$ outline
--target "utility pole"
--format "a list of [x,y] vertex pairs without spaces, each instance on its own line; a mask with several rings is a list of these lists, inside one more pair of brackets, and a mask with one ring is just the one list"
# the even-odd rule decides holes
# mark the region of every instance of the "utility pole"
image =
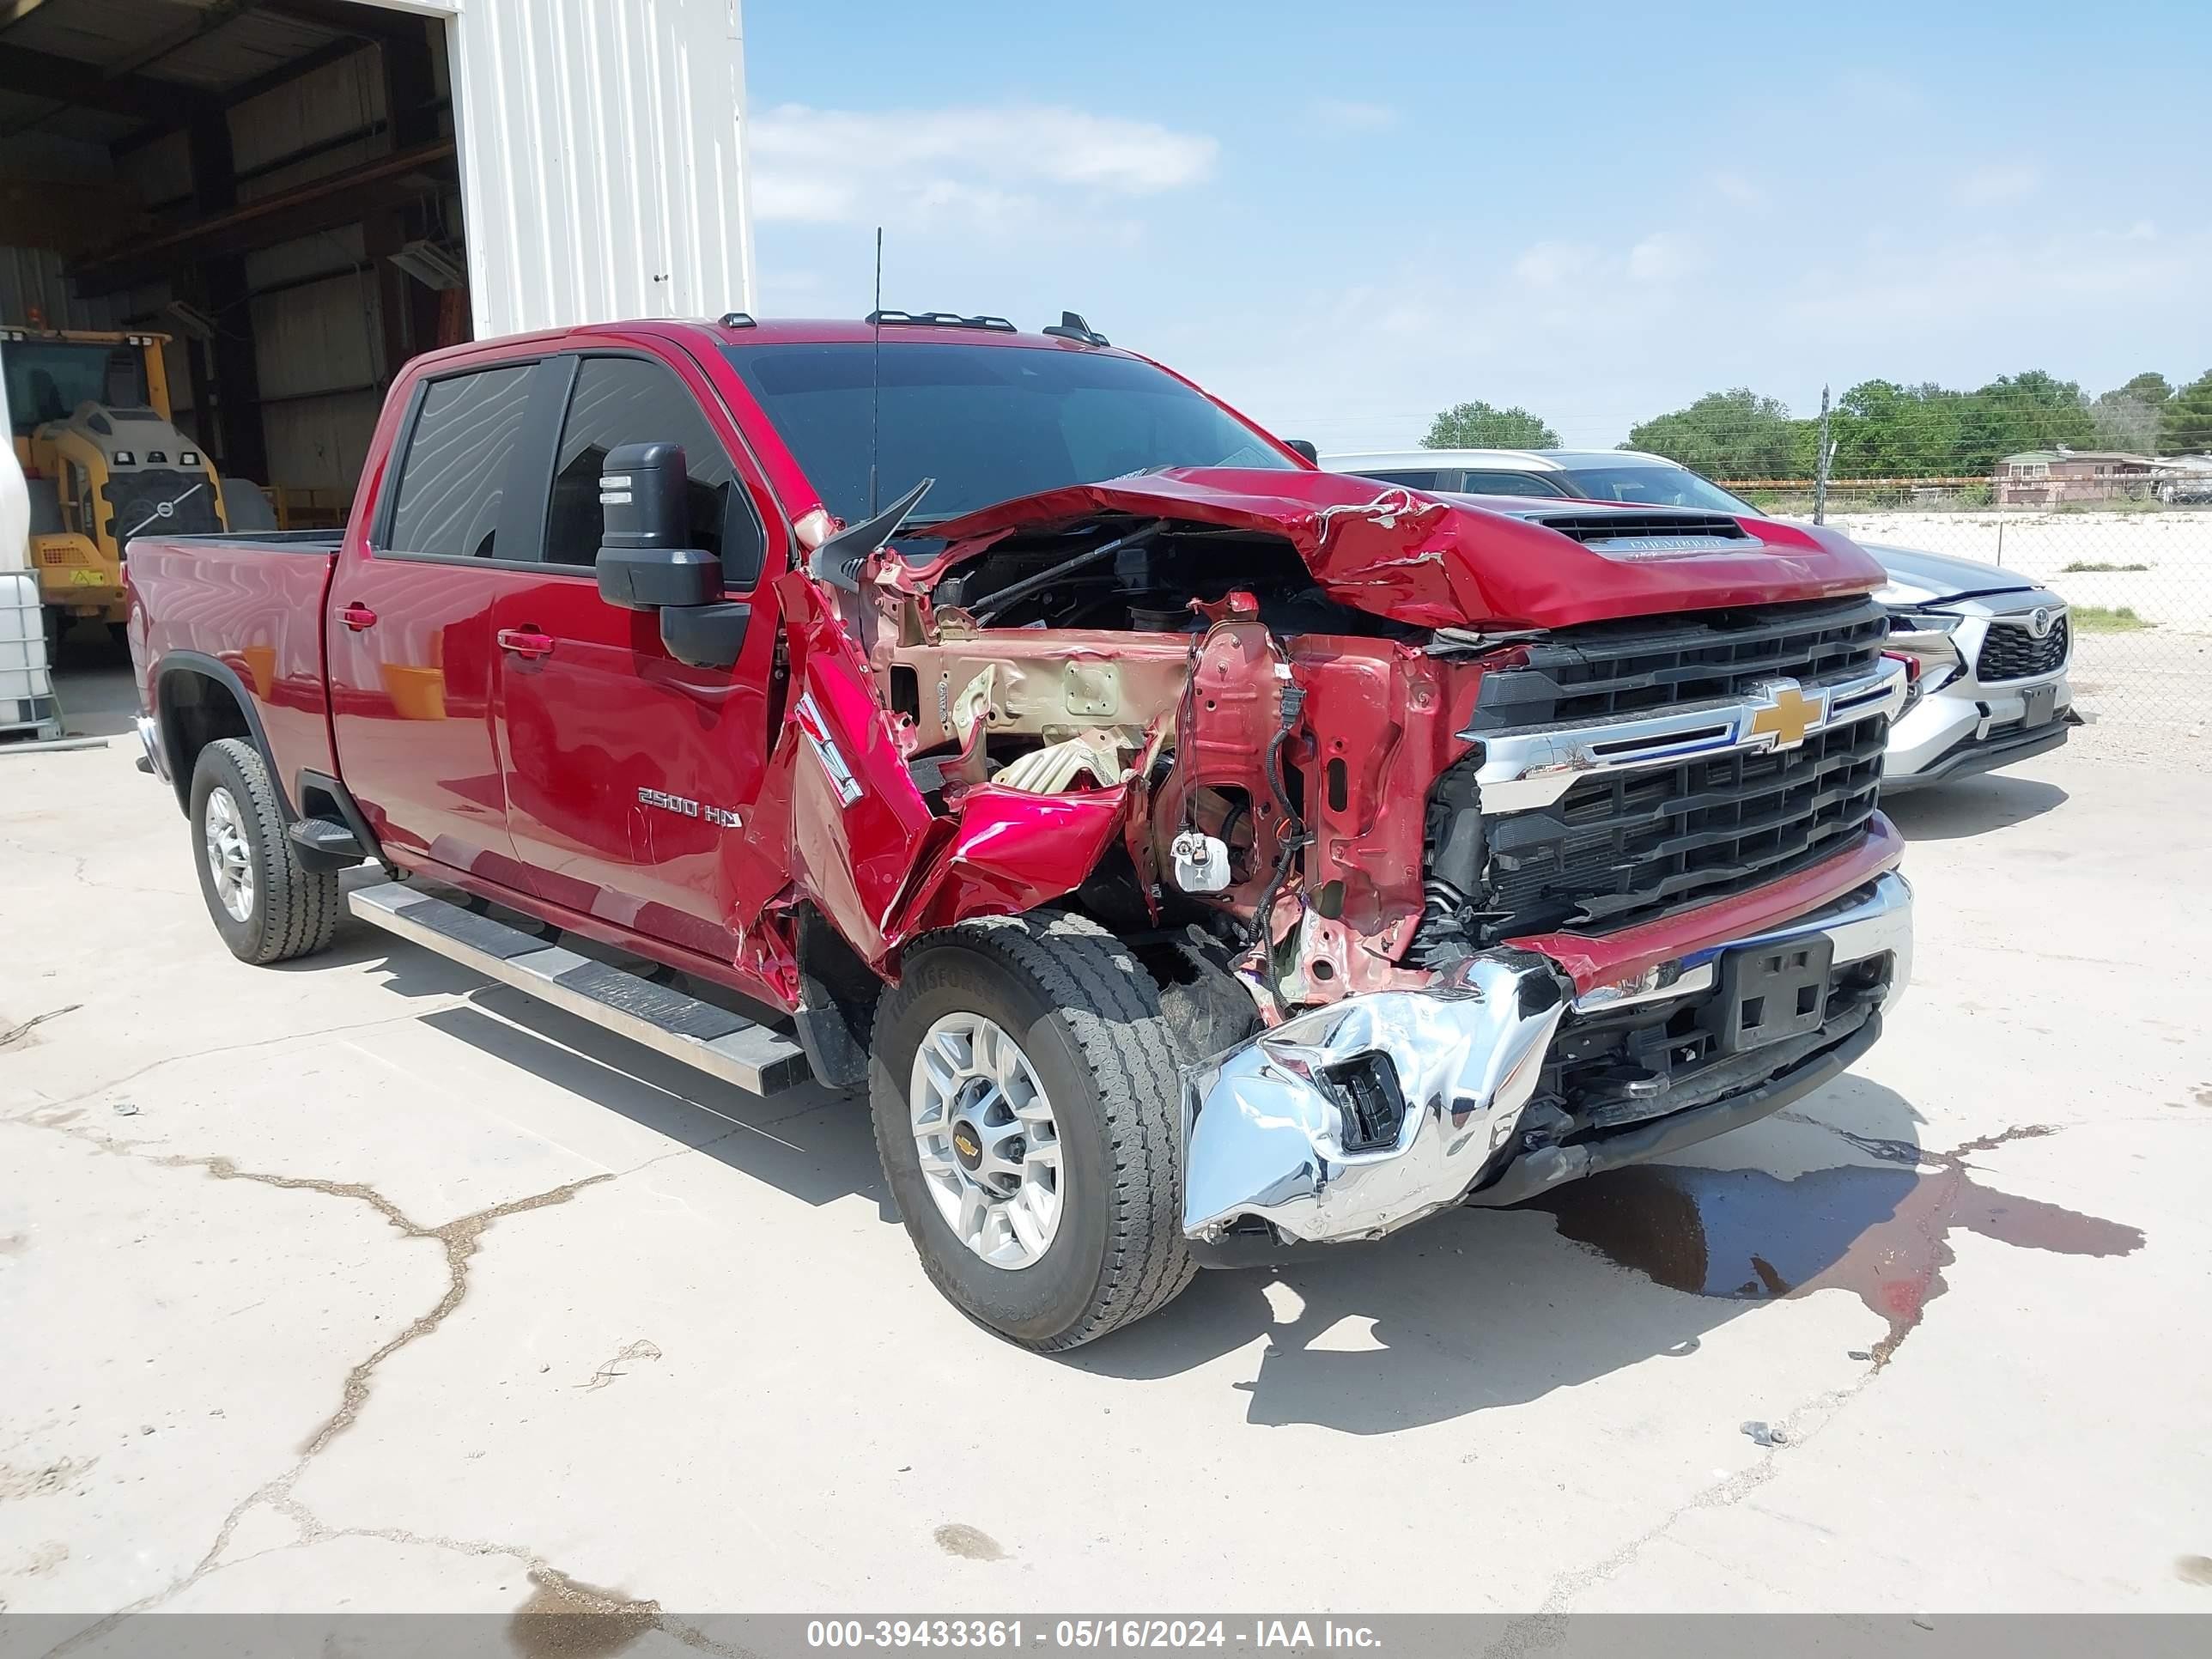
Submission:
[[1814,520],[1816,525],[1824,524],[1829,471],[1832,451],[1830,434],[1830,388],[1824,384],[1821,398],[1814,489]]

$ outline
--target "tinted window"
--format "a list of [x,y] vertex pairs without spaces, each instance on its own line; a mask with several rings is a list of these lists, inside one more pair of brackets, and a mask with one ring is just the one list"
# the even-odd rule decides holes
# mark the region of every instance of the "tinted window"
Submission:
[[1382,483],[1423,489],[1433,489],[1439,487],[1443,474],[1437,469],[1400,470],[1363,472],[1354,475]]
[[588,565],[596,560],[604,527],[598,484],[607,452],[623,444],[654,441],[676,442],[684,447],[689,482],[690,544],[722,558],[727,584],[749,586],[760,570],[762,535],[736,469],[690,391],[663,365],[635,358],[589,357],[579,366],[560,440],[547,529],[545,557],[550,562]]
[[1535,477],[1510,472],[1468,471],[1460,489],[1462,493],[1558,498],[1564,494]]
[[1686,468],[1644,463],[1607,466],[1571,468],[1569,475],[1575,492],[1589,499],[1650,505],[1690,507],[1727,514],[1755,513],[1747,503]]
[[[1265,439],[1188,386],[1147,362],[1086,350],[886,341],[880,349],[878,504],[892,501],[924,477],[937,481],[915,519],[922,523],[1058,487],[1171,466],[1231,466],[1276,470],[1297,465]],[[851,524],[868,516],[872,428],[878,425],[878,396],[872,346],[856,343],[727,347],[727,354],[830,512]]]
[[141,406],[149,400],[141,348],[91,342],[34,341],[10,342],[0,355],[4,368],[7,401],[15,433],[27,434],[40,423],[65,420],[82,402]]
[[534,365],[518,365],[446,378],[428,384],[399,474],[390,533],[390,545],[394,550],[450,556],[492,557],[508,467],[523,422]]

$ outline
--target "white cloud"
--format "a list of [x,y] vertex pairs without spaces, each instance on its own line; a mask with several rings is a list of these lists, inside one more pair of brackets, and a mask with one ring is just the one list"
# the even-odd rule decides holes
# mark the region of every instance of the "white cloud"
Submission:
[[1374,131],[1398,125],[1401,112],[1391,107],[1377,104],[1325,98],[1313,105],[1314,114],[1323,128],[1338,132]]
[[1990,207],[2023,200],[2035,194],[2041,182],[2041,172],[2034,166],[2023,163],[1988,164],[1963,174],[1954,182],[1952,197],[1963,206]]
[[1699,270],[1705,263],[1704,248],[1692,240],[1675,233],[1658,232],[1643,239],[1634,246],[1628,258],[1628,276],[1636,282],[1662,283],[1678,280]]
[[1145,122],[1057,106],[977,106],[876,112],[818,109],[786,104],[757,114],[748,137],[755,216],[763,222],[853,223],[874,216],[1000,225],[1042,210],[1043,198],[1073,191],[1092,198],[1143,198],[1194,184],[1211,173],[1218,149],[1214,138]]
[[1589,270],[1595,261],[1595,250],[1584,244],[1544,240],[1532,245],[1514,262],[1513,271],[1522,283],[1532,288],[1542,289],[1559,287]]
[[1728,202],[1740,207],[1750,208],[1763,205],[1767,199],[1765,191],[1742,173],[1729,169],[1713,173],[1709,181],[1713,191]]

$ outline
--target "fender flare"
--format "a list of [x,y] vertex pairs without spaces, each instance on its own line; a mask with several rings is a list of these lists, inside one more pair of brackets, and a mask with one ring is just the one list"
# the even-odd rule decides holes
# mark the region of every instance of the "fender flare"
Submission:
[[288,825],[298,817],[284,778],[281,775],[254,699],[237,672],[218,659],[199,652],[181,650],[166,653],[152,670],[149,690],[156,726],[180,810],[190,812],[191,769],[183,764],[166,708],[167,684],[178,675],[188,672],[222,685],[240,710],[251,739],[268,769],[283,819]]

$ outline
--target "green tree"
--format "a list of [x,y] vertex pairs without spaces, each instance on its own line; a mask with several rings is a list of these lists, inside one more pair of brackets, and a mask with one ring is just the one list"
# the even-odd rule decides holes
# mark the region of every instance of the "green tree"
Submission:
[[1965,473],[1986,473],[2003,457],[2026,450],[2094,447],[2096,426],[2076,382],[2060,380],[2041,370],[2001,377],[1968,395],[1963,404],[1956,454],[1959,469]]
[[1539,448],[1558,447],[1559,434],[1540,417],[1518,406],[1501,409],[1479,400],[1462,403],[1437,415],[1421,444],[1426,448]]
[[1653,452],[1718,480],[1741,480],[1799,476],[1812,464],[1812,446],[1803,429],[1807,423],[1793,422],[1784,404],[1741,387],[1705,395],[1688,406],[1632,426],[1625,448]]
[[2160,442],[2162,452],[2169,454],[2212,453],[2212,370],[2175,392],[2162,407]]
[[1837,477],[1900,477],[1939,476],[1950,472],[1955,465],[1963,395],[1930,382],[1911,387],[1883,380],[1869,380],[1848,389],[1838,401],[1832,421],[1832,434],[1837,446],[1832,473]]

